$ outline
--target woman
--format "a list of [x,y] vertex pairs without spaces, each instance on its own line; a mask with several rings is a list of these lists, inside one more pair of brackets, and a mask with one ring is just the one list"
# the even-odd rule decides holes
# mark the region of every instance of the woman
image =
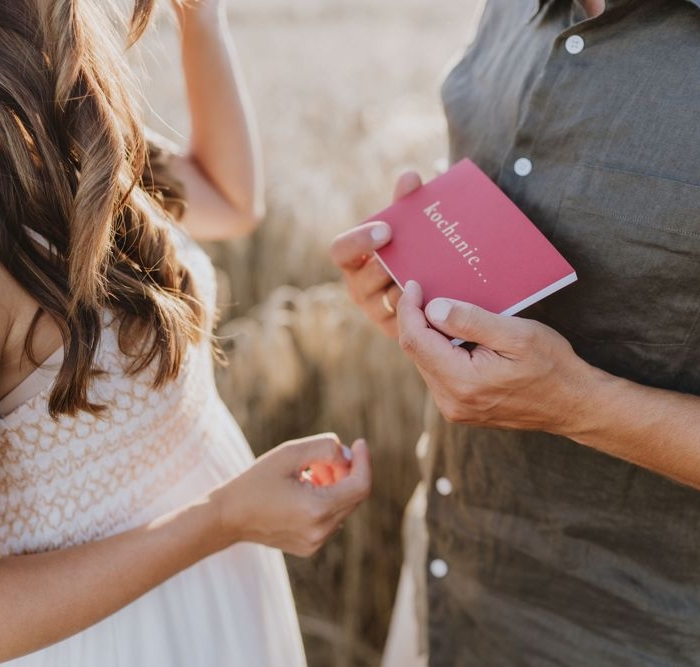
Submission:
[[[369,492],[369,463],[365,444],[359,440],[350,452],[331,434],[285,444],[254,463],[249,447],[215,391],[209,335],[214,313],[214,275],[210,262],[174,220],[177,216],[195,239],[219,239],[249,232],[261,211],[258,151],[245,98],[217,0],[205,0],[177,8],[192,125],[191,155],[174,157],[145,144],[113,18],[97,0],[1,0],[0,5],[0,421],[0,659],[15,665],[194,665],[303,666],[304,655],[282,556],[270,546],[298,555],[312,554]],[[134,43],[148,24],[154,0],[137,0],[127,36]]]

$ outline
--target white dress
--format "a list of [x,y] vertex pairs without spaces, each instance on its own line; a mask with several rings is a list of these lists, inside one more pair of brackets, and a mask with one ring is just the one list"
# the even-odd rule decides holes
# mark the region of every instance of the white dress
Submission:
[[[91,399],[108,407],[102,417],[85,414],[53,420],[46,410],[56,356],[0,403],[0,485],[0,556],[54,550],[102,538],[145,523],[198,497],[216,485],[248,468],[254,458],[243,434],[218,395],[214,382],[212,359],[208,343],[190,347],[178,379],[159,390],[153,390],[149,370],[134,378],[125,374],[125,360],[117,344],[117,325],[107,313],[96,365],[107,373],[96,378],[90,390]],[[289,583],[281,552],[243,542],[206,559],[179,574],[101,622],[57,644],[5,664],[20,667],[304,667],[306,663]],[[208,323],[211,327],[215,300],[215,273],[205,253],[180,231],[174,231],[180,257],[192,271],[208,311]]]

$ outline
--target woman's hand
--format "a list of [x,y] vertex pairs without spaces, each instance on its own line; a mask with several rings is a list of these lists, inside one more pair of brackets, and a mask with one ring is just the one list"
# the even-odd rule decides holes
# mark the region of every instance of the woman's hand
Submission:
[[296,556],[310,556],[338,529],[342,521],[370,494],[371,476],[369,453],[365,442],[361,440],[355,442],[351,450],[342,446],[335,434],[325,434],[289,442],[279,446],[258,459],[250,469],[215,492],[210,498],[219,512],[222,535],[227,542],[240,541],[254,542],[277,548]]
[[2,615],[0,626],[0,662],[25,654],[61,640],[100,621],[182,570],[237,541],[250,541],[280,548],[292,554],[311,555],[370,492],[370,465],[368,451],[364,441],[355,442],[351,458],[333,434],[318,436],[284,444],[262,457],[246,472],[209,494],[147,524],[103,539],[73,547],[30,555],[0,558],[0,610],[12,609],[12,613]]
[[[578,418],[595,393],[593,388],[601,372],[589,365],[576,355],[568,341],[551,328],[531,320],[493,314],[473,305],[446,299],[435,299],[428,304],[424,314],[421,309],[422,293],[418,283],[409,280],[398,308],[401,346],[418,367],[444,417],[450,421],[500,428],[547,431],[566,435],[575,432]],[[476,343],[472,352],[455,346],[435,328],[447,335]]]
[[[374,255],[374,251],[388,243],[391,238],[391,229],[387,224],[379,221],[366,223],[339,235],[333,242],[330,250],[332,259],[342,271],[350,297],[364,312],[387,336],[395,338],[398,334],[396,315],[396,307],[401,291]],[[394,202],[422,185],[418,174],[410,171],[400,176],[395,187]]]

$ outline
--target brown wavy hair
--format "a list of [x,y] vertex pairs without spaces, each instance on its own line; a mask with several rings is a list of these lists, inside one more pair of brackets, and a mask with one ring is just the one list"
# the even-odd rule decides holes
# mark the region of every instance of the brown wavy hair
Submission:
[[32,339],[42,313],[52,317],[62,330],[65,357],[48,403],[52,416],[101,409],[87,398],[90,381],[96,372],[95,359],[105,308],[119,316],[119,345],[130,360],[128,373],[138,373],[153,363],[155,387],[177,376],[188,343],[201,339],[202,310],[191,275],[175,256],[167,218],[182,214],[182,189],[167,172],[167,156],[147,144],[126,59],[124,37],[130,47],[143,33],[153,12],[155,0],[136,0],[131,21],[122,36],[101,0],[0,0],[0,261],[40,306],[27,336],[25,352],[33,362]]

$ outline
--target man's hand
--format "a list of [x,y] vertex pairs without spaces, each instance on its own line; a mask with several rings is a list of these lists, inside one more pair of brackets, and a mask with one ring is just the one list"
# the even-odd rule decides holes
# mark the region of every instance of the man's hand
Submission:
[[[446,299],[435,299],[426,306],[425,316],[421,309],[422,291],[417,283],[409,280],[398,306],[398,327],[401,346],[418,367],[444,417],[450,421],[500,428],[546,431],[563,435],[575,431],[577,420],[593,387],[597,371],[577,356],[568,341],[550,328],[532,320],[496,315],[470,304]],[[478,344],[472,351],[454,346],[439,332]]]
[[[343,272],[348,291],[351,298],[364,312],[387,336],[397,337],[396,305],[402,292],[395,284],[373,253],[377,249],[387,244],[391,238],[391,228],[385,223],[378,221],[358,226],[338,236],[331,245],[331,257]],[[418,174],[410,171],[399,176],[394,193],[394,201],[410,193],[421,185],[421,180]]]

